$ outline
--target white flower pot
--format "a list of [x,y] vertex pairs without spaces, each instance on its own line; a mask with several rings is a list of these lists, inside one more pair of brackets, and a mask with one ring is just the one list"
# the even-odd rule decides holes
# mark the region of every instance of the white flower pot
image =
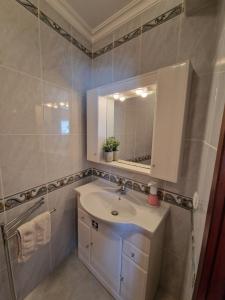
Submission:
[[113,160],[113,152],[105,152],[105,161],[108,162],[112,162]]
[[119,150],[115,150],[117,151],[113,151],[113,161],[118,161],[119,159]]

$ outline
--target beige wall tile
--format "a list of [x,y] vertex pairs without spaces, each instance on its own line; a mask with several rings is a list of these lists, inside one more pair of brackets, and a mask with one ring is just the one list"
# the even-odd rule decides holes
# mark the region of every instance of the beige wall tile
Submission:
[[0,80],[1,84],[0,95],[0,134],[39,134],[43,132],[43,111],[41,87],[41,81],[32,77],[13,71],[3,67],[0,67]]
[[162,67],[168,66],[176,63],[177,61],[178,44],[179,40],[180,16],[177,17],[146,32],[142,36],[141,64],[141,73],[152,71]]
[[[180,40],[178,60],[183,61],[188,59],[191,60],[194,69],[198,75],[201,74],[211,72],[213,68],[213,64],[217,42],[217,23],[216,6],[213,5],[202,10],[200,15],[198,14],[188,17],[182,14],[181,21],[182,19],[180,34]],[[210,39],[209,36],[209,31],[210,33]]]
[[0,64],[11,67],[17,70],[22,71],[35,76],[40,76],[40,47],[39,42],[38,23],[38,19],[20,5],[14,0],[10,0],[6,1],[0,1],[0,26],[2,29],[0,32],[0,38],[1,42],[0,47]]
[[43,75],[43,79],[50,82],[57,84],[59,86],[70,89],[72,86],[72,68],[71,49],[72,45],[66,40],[53,30],[41,21],[41,43],[42,57]]
[[2,170],[2,174],[4,190],[4,195],[9,195],[40,185],[47,180],[44,175],[45,166],[44,163],[44,152],[43,137],[40,135],[2,135],[0,138],[0,162]]
[[141,42],[140,37],[137,37],[128,42],[127,42],[113,50],[113,81],[117,81],[137,75],[140,73],[140,49]]
[[94,59],[92,63],[92,79],[91,77],[92,84],[92,88],[106,84],[112,82],[113,76],[113,71],[112,67],[113,59],[112,51],[111,51]]

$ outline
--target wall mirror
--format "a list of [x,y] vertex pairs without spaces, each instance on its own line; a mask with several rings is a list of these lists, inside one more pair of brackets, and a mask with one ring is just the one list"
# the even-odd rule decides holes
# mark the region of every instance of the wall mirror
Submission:
[[115,159],[115,153],[113,158],[119,163],[146,168],[150,168],[151,162],[153,135],[154,119],[156,104],[156,85],[153,84],[132,90],[128,90],[106,96],[107,105],[106,122],[107,138],[114,137],[119,144]]
[[136,172],[149,175],[153,177],[173,182],[177,181],[182,150],[183,135],[186,111],[190,86],[192,69],[189,61],[160,69],[154,72],[148,73],[93,89],[87,92],[87,160],[106,164]]

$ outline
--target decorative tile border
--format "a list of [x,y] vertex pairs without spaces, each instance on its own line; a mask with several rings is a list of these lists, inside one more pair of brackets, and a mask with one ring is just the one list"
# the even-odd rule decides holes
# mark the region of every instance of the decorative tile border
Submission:
[[82,179],[88,177],[92,175],[92,169],[87,169],[82,171],[50,182],[21,192],[13,195],[7,196],[4,200],[4,206],[1,198],[0,201],[0,212],[3,212],[5,205],[5,210],[8,210],[25,203],[42,196],[71,184],[77,182]]
[[149,154],[147,155],[141,156],[133,158],[134,159],[129,159],[129,161],[134,162],[142,162],[147,160],[151,160],[151,155]]
[[55,22],[43,12],[38,10],[36,6],[28,0],[14,0],[17,2],[30,12],[37,17],[46,24],[68,41],[70,42],[79,49],[87,55],[88,57],[93,59],[110,51],[115,48],[116,48],[132,39],[137,37],[143,33],[152,29],[170,20],[171,19],[176,17],[182,13],[184,9],[183,4],[177,5],[177,6],[162,14],[150,21],[139,27],[127,34],[126,34],[117,40],[113,42],[94,52],[93,52],[87,48],[69,33],[65,30],[58,24]]
[[[3,204],[3,199],[0,199],[0,213],[4,211],[4,207],[6,211],[20,205],[47,194],[71,184],[77,182],[86,177],[93,176],[109,181],[113,183],[118,184],[121,178],[125,181],[126,187],[132,190],[146,194],[148,194],[149,189],[147,185],[128,178],[121,177],[121,176],[93,168],[89,168],[80,172],[49,182],[40,186],[35,187],[18,193],[13,195],[7,196],[4,200],[4,206]],[[160,200],[183,208],[189,210],[193,210],[192,198],[187,197],[158,188],[158,195]]]
[[117,40],[113,42],[94,52],[93,51],[92,57],[95,58],[108,52],[115,48],[116,48],[125,43],[137,37],[143,33],[152,29],[168,21],[173,18],[177,17],[179,15],[184,11],[183,4],[182,4],[177,5],[177,6],[162,14],[150,21],[130,32],[130,33],[126,34]]

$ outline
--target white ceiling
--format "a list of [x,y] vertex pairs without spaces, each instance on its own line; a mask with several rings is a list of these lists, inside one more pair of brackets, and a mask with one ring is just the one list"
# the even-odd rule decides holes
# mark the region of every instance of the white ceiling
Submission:
[[91,42],[95,42],[106,36],[122,25],[134,18],[148,8],[155,4],[159,0],[45,0],[59,13],[75,28],[85,37]]
[[78,0],[65,0],[80,16],[91,28],[95,28],[111,16],[123,8],[131,2],[133,1],[131,0]]

